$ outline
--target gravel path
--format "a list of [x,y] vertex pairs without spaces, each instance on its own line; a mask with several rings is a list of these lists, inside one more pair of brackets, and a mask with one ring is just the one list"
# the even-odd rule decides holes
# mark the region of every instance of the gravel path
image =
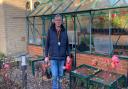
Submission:
[[[16,69],[13,68],[9,73],[11,80],[11,81],[7,80],[3,81],[1,80],[5,80],[1,78],[3,77],[0,77],[0,89],[23,89],[22,86],[22,73],[20,69],[14,68]],[[43,81],[41,77],[39,77],[35,78],[32,74],[30,65],[27,69],[27,89],[51,89],[51,79],[50,79],[47,81]],[[67,82],[63,82],[63,88],[61,89],[68,89],[66,83],[67,85]],[[6,82],[8,81],[9,83]]]

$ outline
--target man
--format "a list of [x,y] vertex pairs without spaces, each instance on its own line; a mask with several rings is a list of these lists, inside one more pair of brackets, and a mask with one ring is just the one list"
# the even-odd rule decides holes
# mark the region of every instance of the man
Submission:
[[69,53],[69,49],[68,40],[67,32],[62,24],[62,17],[59,15],[55,15],[54,22],[51,26],[49,30],[48,31],[46,46],[45,51],[45,61],[48,62],[50,58],[51,67],[52,77],[53,81],[52,79],[52,89],[61,89],[61,85],[60,80],[63,75],[63,67],[65,62],[65,58],[68,61],[70,61]]

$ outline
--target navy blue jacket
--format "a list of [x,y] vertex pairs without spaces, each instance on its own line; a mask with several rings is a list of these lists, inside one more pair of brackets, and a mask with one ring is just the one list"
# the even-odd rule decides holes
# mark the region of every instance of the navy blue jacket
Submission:
[[46,57],[49,56],[52,58],[50,59],[65,59],[67,55],[68,57],[69,53],[69,49],[68,38],[67,32],[64,27],[65,26],[61,25],[61,30],[59,42],[60,42],[60,45],[58,45],[57,30],[56,32],[55,24],[52,24],[49,30],[48,29],[47,42],[46,40],[45,54]]

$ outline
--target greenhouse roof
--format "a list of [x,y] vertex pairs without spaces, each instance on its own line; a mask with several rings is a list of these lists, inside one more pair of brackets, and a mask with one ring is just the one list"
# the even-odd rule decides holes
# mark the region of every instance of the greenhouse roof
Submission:
[[56,14],[66,14],[70,13],[83,12],[89,11],[104,10],[118,8],[123,8],[128,7],[128,0],[62,0],[62,1],[54,3],[51,1],[47,3],[42,3],[28,15],[31,17],[32,16],[44,16]]

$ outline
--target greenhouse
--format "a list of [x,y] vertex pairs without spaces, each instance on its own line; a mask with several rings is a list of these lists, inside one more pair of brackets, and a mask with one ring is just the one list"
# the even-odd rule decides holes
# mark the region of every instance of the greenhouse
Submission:
[[[40,1],[40,4],[31,12],[30,12],[26,18],[27,19],[28,41],[28,52],[32,55],[40,57],[44,56],[47,32],[49,28],[53,22],[53,19],[56,14],[58,14],[62,15],[63,19],[63,23],[65,27],[68,34],[69,44],[70,48],[70,52],[74,55],[73,66],[73,71],[70,73],[73,78],[77,78],[76,79],[79,84],[79,79],[82,79],[82,84],[84,81],[83,87],[89,87],[85,89],[93,89],[95,88],[90,88],[90,84],[88,84],[88,79],[93,83],[100,84],[95,87],[101,87],[99,89],[103,88],[104,89],[108,88],[112,89],[116,89],[121,86],[117,84],[120,80],[124,78],[124,76],[123,76],[124,74],[126,79],[127,78],[128,68],[128,16],[128,0],[59,0],[52,1],[50,0],[45,1],[47,2]],[[98,72],[102,70],[99,74],[95,73],[93,73],[98,75],[95,75],[90,79],[90,76],[84,76],[80,75],[81,73],[85,74],[81,71],[83,70],[87,71],[85,67],[90,68],[91,68],[98,71]],[[113,67],[112,62],[111,60],[115,54],[120,56],[119,57],[120,61],[119,62],[120,67],[114,66]],[[112,79],[114,80],[96,80],[98,77],[95,76],[103,76],[104,73],[108,73],[111,77],[107,77]],[[35,74],[34,69],[34,63],[41,60],[40,59],[35,60],[32,62],[33,74]],[[73,86],[75,86],[71,84],[69,88],[74,89],[76,88],[71,88]],[[122,84],[127,85],[128,85],[126,81]],[[112,76],[117,76],[116,77],[116,78],[112,78]],[[80,71],[77,74],[76,71]],[[101,85],[105,87],[104,88],[102,87],[101,86]],[[71,80],[72,83],[72,77],[70,80]],[[91,72],[90,74],[87,75],[91,75]],[[106,82],[101,82],[104,81]],[[79,88],[82,89],[84,88]]]

